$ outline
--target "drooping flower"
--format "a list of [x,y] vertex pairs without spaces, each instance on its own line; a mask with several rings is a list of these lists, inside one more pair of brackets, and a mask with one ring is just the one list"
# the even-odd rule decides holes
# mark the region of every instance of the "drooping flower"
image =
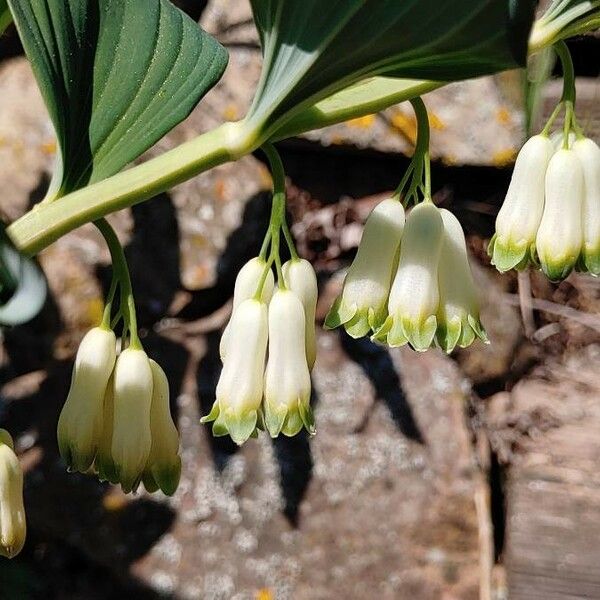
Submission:
[[117,478],[126,494],[137,489],[150,453],[152,440],[151,435],[150,419],[153,390],[153,376],[149,360],[145,352],[140,349],[128,348],[119,355],[115,366],[114,381],[113,430],[111,448],[111,454]]
[[478,337],[487,343],[487,337],[480,321],[478,296],[469,263],[464,234],[460,222],[452,213],[445,209],[440,210],[444,226],[444,236],[440,256],[438,275],[440,302],[437,316],[438,324],[436,335],[436,341],[449,354],[456,346],[467,347]]
[[11,559],[18,554],[23,548],[26,536],[26,522],[23,498],[23,473],[18,459],[14,452],[13,440],[6,430],[0,429],[0,555]]
[[425,351],[430,347],[437,329],[437,316],[439,302],[438,281],[438,264],[443,238],[443,222],[438,208],[430,202],[425,202],[412,209],[408,216],[403,237],[399,263],[390,294],[388,304],[389,315],[383,325],[374,335],[374,339],[387,342],[388,346],[395,347],[410,343],[413,348],[419,351]]
[[[268,264],[260,257],[255,257],[246,263],[239,272],[235,282],[232,314],[229,322],[225,328],[222,335],[220,345],[220,356],[223,361],[227,352],[229,340],[231,324],[235,312],[239,305],[246,300],[253,298],[256,293],[262,277]],[[261,297],[262,301],[268,304],[273,293],[274,287],[274,277],[271,269],[269,269],[262,290]]]
[[583,170],[584,180],[583,211],[583,241],[581,261],[583,267],[592,274],[596,276],[600,275],[600,148],[592,139],[586,138],[574,142],[573,150],[579,159]]
[[490,243],[488,250],[492,262],[500,272],[504,272],[514,268],[524,268],[532,260],[535,247],[536,235],[541,221],[544,208],[545,181],[546,171],[554,150],[553,144],[547,136],[538,135],[529,139],[522,148],[517,158],[507,195],[496,219],[496,231]]
[[298,297],[291,290],[277,290],[274,295],[269,306],[269,355],[265,377],[264,422],[267,429],[272,437],[276,437],[281,432],[288,436],[294,436],[305,426],[309,432],[314,433],[314,421],[310,407],[311,381],[306,357],[305,342],[305,318],[303,306]]
[[158,487],[167,495],[173,495],[178,487],[181,473],[181,459],[179,455],[179,435],[171,415],[169,401],[169,386],[167,378],[163,370],[154,360],[149,360],[153,378],[153,390],[150,420],[152,441],[150,454],[148,459],[143,478],[144,485],[149,492],[153,491]]
[[330,329],[343,325],[350,336],[357,338],[367,335],[371,330],[376,331],[385,321],[387,314],[387,303],[393,276],[397,265],[398,253],[404,228],[405,218],[404,208],[398,200],[390,198],[377,205],[367,219],[357,254],[347,273],[341,295],[337,298],[325,320],[325,326]]
[[72,375],[70,390],[60,416],[57,429],[57,435],[60,454],[70,470],[85,472],[89,469],[94,460],[102,431],[104,398],[108,382],[115,364],[116,352],[116,339],[113,330],[97,327],[89,331],[83,339],[78,350]]
[[282,270],[287,284],[289,288],[301,301],[304,309],[305,323],[305,336],[306,356],[309,372],[313,368],[316,357],[316,337],[315,318],[318,295],[318,288],[316,275],[313,267],[307,260],[301,259],[292,259],[284,264]]
[[545,181],[545,190],[546,194],[543,214],[536,238],[536,251],[542,269],[548,278],[554,281],[565,278],[575,266],[580,256],[583,242],[582,217],[584,182],[583,170],[577,154],[573,150],[563,149],[556,152],[549,163]]
[[213,434],[218,437],[229,434],[236,444],[241,444],[256,432],[263,393],[264,368],[268,337],[268,325],[267,306],[265,302],[249,298],[239,305],[232,316],[230,331],[230,341],[223,363],[223,369],[216,390],[216,400],[210,413],[201,419],[202,423],[213,422]]
[[119,484],[117,470],[112,455],[112,443],[114,424],[114,379],[112,376],[108,383],[104,399],[103,420],[103,425],[94,466],[100,480],[103,481],[108,481],[113,484]]

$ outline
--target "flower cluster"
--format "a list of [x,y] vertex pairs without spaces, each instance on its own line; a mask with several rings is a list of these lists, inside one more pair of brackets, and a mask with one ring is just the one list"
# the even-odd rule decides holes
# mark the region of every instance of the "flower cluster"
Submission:
[[232,316],[223,334],[220,348],[223,368],[216,390],[216,399],[210,413],[201,419],[202,423],[213,422],[212,430],[215,436],[229,435],[239,445],[257,434],[258,429],[266,429],[272,437],[282,434],[289,436],[296,435],[304,426],[309,432],[314,433],[314,421],[310,405],[311,385],[310,375],[316,356],[315,326],[314,322],[318,290],[315,272],[308,261],[294,257],[279,269],[279,282],[276,290],[271,264],[260,256],[248,262],[239,273],[235,286]]
[[109,327],[101,326],[89,331],[80,344],[73,371],[70,389],[59,419],[57,433],[60,454],[70,470],[82,472],[95,471],[102,480],[120,484],[125,492],[135,491],[142,479],[147,490],[152,492],[160,488],[165,494],[172,495],[177,488],[180,476],[179,437],[170,413],[168,382],[163,370],[156,362],[150,359],[138,343],[132,344],[117,356],[115,334]]
[[496,230],[488,250],[494,264],[501,273],[513,268],[522,269],[531,264],[539,266],[549,279],[556,281],[563,279],[574,269],[589,272],[596,276],[600,275],[600,149],[596,143],[586,137],[569,135],[559,149],[546,134],[542,133],[529,139],[519,153],[507,195],[496,221]]
[[376,206],[366,222],[362,239],[355,259],[348,271],[341,294],[335,302],[326,318],[325,327],[332,328],[342,325],[353,338],[371,334],[372,338],[393,347],[409,344],[416,350],[425,351],[434,343],[450,353],[456,346],[464,347],[469,345],[478,337],[486,342],[486,336],[480,322],[477,296],[468,260],[464,235],[457,219],[447,210],[438,208],[431,202],[423,202],[412,209],[405,220],[403,205],[396,199],[390,198]]
[[22,550],[26,535],[26,523],[23,499],[23,473],[18,459],[15,453],[12,439],[6,430],[0,429],[0,555],[11,559]]

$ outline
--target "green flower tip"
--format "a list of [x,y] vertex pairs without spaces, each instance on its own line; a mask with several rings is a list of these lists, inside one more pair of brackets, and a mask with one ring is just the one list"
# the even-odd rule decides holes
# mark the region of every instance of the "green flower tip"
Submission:
[[181,475],[181,460],[179,456],[177,456],[173,464],[155,465],[151,468],[149,474],[145,474],[143,479],[144,485],[148,491],[150,491],[146,485],[146,475],[150,475],[157,488],[160,488],[163,493],[168,496],[172,496],[174,494],[178,487]]
[[374,341],[386,344],[392,348],[399,347],[408,344],[416,351],[423,352],[430,348],[433,342],[437,328],[437,320],[436,316],[432,315],[423,320],[416,320],[406,317],[396,317],[389,315],[383,324],[374,334],[371,338]]
[[600,249],[594,250],[588,250],[584,249],[581,258],[579,266],[580,270],[586,272],[597,278],[600,274]]
[[222,437],[228,434],[236,444],[241,445],[251,437],[257,437],[257,427],[259,424],[259,416],[256,410],[251,410],[241,414],[236,414],[231,410],[221,411],[217,401],[215,401],[210,413],[199,420],[202,424],[213,422],[212,430],[214,437]]
[[290,409],[284,406],[281,406],[274,409],[265,404],[264,419],[265,428],[269,433],[272,438],[276,438],[280,434],[290,437],[297,435],[304,427],[313,436],[316,432],[314,418],[311,407],[298,399],[297,406]]
[[553,282],[559,282],[563,280],[572,272],[578,260],[568,260],[564,261],[551,262],[545,261],[541,263],[541,268],[546,277]]
[[456,316],[446,323],[440,322],[437,329],[435,339],[440,348],[449,354],[457,347],[464,348],[469,346],[478,338],[486,344],[490,343],[488,337],[480,322],[479,318],[469,314],[464,320]]
[[351,321],[357,313],[357,305],[349,306],[344,303],[342,295],[339,295],[336,299],[328,313],[325,319],[324,326],[327,329],[334,329]]
[[517,244],[506,243],[498,238],[497,233],[492,238],[488,246],[488,254],[491,258],[491,263],[495,266],[498,271],[503,273],[512,269],[521,270],[525,268],[530,262],[535,262],[534,251],[534,244],[528,245],[527,243]]

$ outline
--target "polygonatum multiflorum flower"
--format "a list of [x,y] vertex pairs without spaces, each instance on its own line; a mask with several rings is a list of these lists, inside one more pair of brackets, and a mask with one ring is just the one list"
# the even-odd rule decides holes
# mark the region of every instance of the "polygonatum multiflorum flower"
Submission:
[[436,339],[441,348],[449,353],[457,346],[462,347],[468,347],[478,337],[484,341],[488,341],[480,320],[478,295],[469,263],[465,238],[460,222],[452,213],[445,209],[440,210],[444,228],[443,240],[438,271],[439,293],[440,298],[437,316],[438,325],[436,335]]
[[584,180],[583,209],[583,245],[579,268],[587,271],[596,276],[600,275],[600,147],[592,140],[588,138],[582,138],[574,143],[572,148],[579,159],[583,170]]
[[284,278],[287,286],[300,300],[303,307],[305,319],[305,340],[306,358],[309,370],[312,371],[316,357],[316,342],[315,319],[316,309],[318,297],[318,288],[316,274],[310,262],[304,259],[294,258],[284,264],[282,268]]
[[151,449],[144,472],[143,481],[146,490],[152,492],[159,488],[167,495],[173,495],[178,487],[181,473],[181,459],[179,455],[179,437],[177,429],[171,416],[169,401],[169,386],[167,378],[163,370],[154,360],[149,360],[153,379],[153,388],[150,417],[151,439]]
[[405,222],[405,211],[399,200],[390,198],[377,205],[367,219],[357,254],[347,273],[341,294],[334,303],[325,320],[325,327],[333,328],[343,325],[350,336],[357,338],[364,336],[370,332],[379,330],[387,316],[387,307],[391,284],[398,262],[398,255]]
[[0,555],[11,559],[18,554],[23,548],[26,536],[26,522],[23,498],[23,473],[18,459],[15,453],[12,439],[6,430],[0,429]]
[[201,419],[202,423],[213,422],[213,433],[216,437],[229,434],[236,443],[241,444],[256,432],[263,394],[264,368],[268,337],[268,317],[267,304],[263,301],[252,298],[242,302],[233,313],[230,323],[230,340],[223,361],[223,369],[216,388],[216,399],[210,413]]
[[220,353],[222,361],[225,358],[229,341],[231,320],[238,306],[244,301],[254,297],[263,278],[266,272],[262,286],[261,296],[262,301],[268,304],[273,293],[274,287],[274,277],[271,269],[269,269],[265,260],[260,257],[255,257],[246,263],[239,272],[236,278],[234,290],[232,316],[222,335],[220,345]]
[[496,230],[488,249],[492,262],[500,272],[504,272],[514,268],[525,268],[535,257],[535,249],[536,237],[544,209],[545,184],[546,172],[554,150],[551,140],[546,135],[537,135],[528,140],[519,153],[506,197],[496,219]]
[[408,216],[404,230],[398,267],[391,289],[388,302],[388,316],[383,325],[375,334],[375,339],[386,342],[391,348],[409,343],[415,350],[424,351],[430,347],[434,339],[437,328],[437,317],[439,302],[438,277],[438,265],[444,234],[443,221],[439,210],[432,202],[423,202],[412,209]]
[[305,330],[305,312],[301,302],[294,292],[280,289],[276,291],[269,305],[268,313],[269,331],[268,360],[265,377],[264,418],[266,428],[272,437],[277,437],[281,433],[288,436],[296,435],[304,426],[310,433],[314,433],[314,421],[310,407],[311,381],[306,355]]
[[153,391],[153,375],[148,357],[142,349],[128,348],[119,355],[115,365],[113,399],[113,426],[111,448],[111,455],[117,479],[126,493],[136,490],[140,482],[150,454],[152,439],[150,420]]
[[579,259],[583,244],[582,217],[584,182],[583,170],[578,156],[573,150],[561,149],[554,154],[549,162],[545,179],[545,200],[542,218],[536,236],[536,253],[542,269],[548,278],[554,281],[565,278],[575,266]]
[[85,472],[90,468],[95,458],[103,428],[104,400],[108,383],[115,364],[116,354],[116,339],[113,331],[102,327],[97,327],[90,330],[84,337],[78,350],[72,375],[71,384],[65,404],[61,412],[57,429],[57,435],[60,454],[70,470]]

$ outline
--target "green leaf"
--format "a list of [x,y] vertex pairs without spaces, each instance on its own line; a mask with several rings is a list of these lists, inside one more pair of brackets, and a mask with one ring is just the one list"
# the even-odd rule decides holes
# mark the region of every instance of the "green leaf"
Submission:
[[36,316],[45,302],[47,289],[45,279],[40,269],[34,261],[21,255],[14,247],[2,225],[0,229],[0,325],[16,325],[24,323]]
[[55,128],[60,148],[61,167],[57,169],[49,195],[59,196],[114,174],[137,157],[188,115],[205,93],[220,79],[227,62],[227,53],[219,43],[200,29],[198,25],[167,0],[7,0]]
[[309,0],[299,3],[282,0],[251,0],[255,19],[263,45],[264,67],[257,95],[249,114],[251,120],[260,124],[284,122],[297,112],[360,81],[375,76],[451,81],[477,76],[525,65],[528,35],[532,23],[535,2],[531,0],[462,0],[458,2],[442,2],[431,0],[330,0],[324,5],[322,0]]
[[579,35],[592,31],[600,27],[600,3],[596,0],[554,0],[536,23],[531,36],[530,45],[532,49],[537,50],[572,36]]
[[7,0],[0,0],[0,36],[12,21],[12,17],[9,9],[7,4]]

